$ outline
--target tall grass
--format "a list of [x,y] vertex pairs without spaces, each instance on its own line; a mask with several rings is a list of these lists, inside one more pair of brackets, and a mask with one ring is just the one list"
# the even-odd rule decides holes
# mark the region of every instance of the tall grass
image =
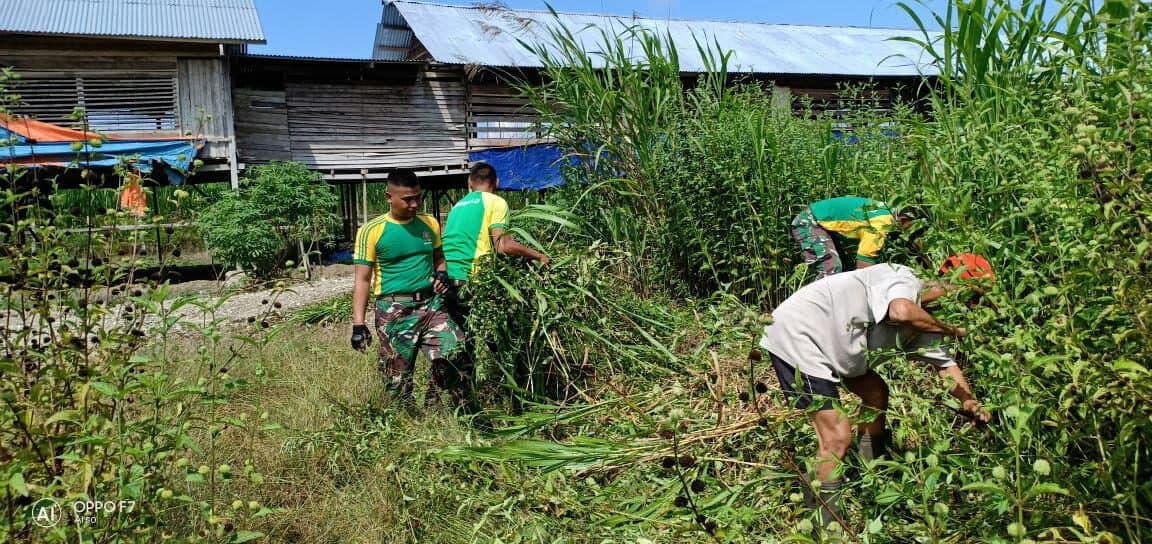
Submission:
[[[534,46],[548,76],[543,86],[522,86],[541,115],[541,124],[578,162],[570,171],[571,184],[552,200],[569,207],[589,223],[588,235],[627,251],[622,271],[641,293],[668,292],[681,296],[704,296],[723,288],[769,308],[785,296],[787,282],[801,263],[793,252],[788,223],[807,203],[870,183],[880,188],[897,178],[905,154],[902,141],[883,137],[878,122],[865,111],[849,116],[862,143],[853,146],[832,136],[833,120],[825,115],[808,122],[793,118],[789,107],[773,107],[777,99],[757,85],[729,85],[726,53],[713,44],[695,44],[708,70],[686,93],[672,39],[634,27],[574,30],[556,26],[549,32],[555,47]],[[885,200],[894,195],[884,191],[874,196]]]

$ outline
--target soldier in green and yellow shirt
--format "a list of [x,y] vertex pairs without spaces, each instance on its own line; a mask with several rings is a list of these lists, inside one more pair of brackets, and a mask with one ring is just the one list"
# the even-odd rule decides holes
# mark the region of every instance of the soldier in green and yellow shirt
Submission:
[[467,322],[469,310],[466,300],[461,299],[461,290],[480,265],[481,258],[494,252],[503,255],[517,256],[536,261],[547,267],[550,258],[545,254],[523,245],[506,232],[508,217],[508,205],[504,199],[495,194],[499,184],[496,169],[488,163],[478,163],[471,168],[468,183],[470,192],[453,206],[446,220],[444,232],[444,252],[447,263],[447,274],[450,280],[449,310],[454,320],[464,328],[467,338],[465,342],[466,356],[469,366],[474,360],[475,339],[468,332]]
[[909,215],[893,209],[884,203],[863,197],[851,196],[841,196],[812,203],[792,221],[792,235],[799,245],[809,266],[815,269],[817,280],[829,275],[872,266],[878,262],[887,237],[893,230],[907,228],[911,220]]
[[444,235],[444,252],[447,263],[447,273],[454,282],[466,282],[476,269],[480,258],[493,252],[535,260],[546,266],[549,262],[549,256],[521,244],[504,232],[507,226],[508,206],[505,200],[495,194],[499,184],[495,167],[485,163],[479,163],[471,168],[468,184],[470,192],[453,206],[446,220]]
[[471,377],[461,375],[463,333],[446,312],[442,294],[446,289],[432,281],[434,271],[445,269],[438,222],[433,217],[417,213],[424,197],[416,175],[410,170],[400,169],[389,174],[387,194],[390,211],[359,227],[354,253],[353,325],[352,348],[363,351],[371,344],[372,337],[364,320],[369,299],[374,303],[376,332],[380,339],[379,362],[387,390],[395,398],[409,405],[413,400],[413,372],[417,351],[422,351],[431,363],[431,381],[425,400],[426,405],[438,405],[440,390],[445,389],[462,398],[462,384],[469,383]]

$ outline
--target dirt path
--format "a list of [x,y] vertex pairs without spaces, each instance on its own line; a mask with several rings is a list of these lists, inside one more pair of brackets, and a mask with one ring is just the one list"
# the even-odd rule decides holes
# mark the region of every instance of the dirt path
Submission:
[[[259,320],[267,316],[276,321],[290,316],[295,310],[351,293],[352,285],[352,267],[347,265],[333,265],[325,267],[316,267],[311,281],[289,280],[283,288],[272,288],[248,292],[224,292],[218,282],[189,282],[197,285],[174,285],[174,293],[199,295],[208,300],[221,303],[213,312],[216,318],[221,318],[232,324],[246,324],[251,319]],[[181,308],[175,313],[182,318],[194,323],[201,321],[203,317],[199,308],[189,305]]]
[[[350,293],[352,288],[352,267],[347,265],[332,265],[315,269],[312,281],[288,280],[284,288],[272,288],[253,291],[229,291],[221,283],[214,281],[197,281],[175,284],[170,287],[171,298],[164,305],[169,306],[180,296],[194,296],[207,303],[204,308],[215,308],[209,312],[216,318],[235,325],[245,325],[251,320],[261,320],[266,317],[271,321],[279,321],[292,315],[293,311]],[[199,305],[186,304],[174,312],[173,317],[179,316],[181,322],[202,323],[206,316]],[[104,319],[106,326],[131,318],[132,311],[124,304],[109,309]],[[7,323],[5,331],[21,330],[25,325],[16,312],[0,312],[0,320]],[[147,315],[144,321],[144,330],[151,330],[161,325],[158,315]],[[173,329],[179,333],[184,327],[177,325]],[[33,327],[39,324],[38,319],[32,322]]]

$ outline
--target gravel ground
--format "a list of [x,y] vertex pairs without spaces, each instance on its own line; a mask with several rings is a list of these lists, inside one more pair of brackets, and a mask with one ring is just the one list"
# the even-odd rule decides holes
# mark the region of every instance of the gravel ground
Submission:
[[[219,302],[212,313],[217,319],[221,319],[230,324],[245,325],[250,318],[261,319],[266,316],[273,322],[289,317],[294,310],[350,293],[352,288],[352,267],[348,265],[333,265],[325,267],[316,267],[312,281],[289,280],[284,288],[228,293],[218,281],[197,281],[171,285],[172,296],[193,295],[206,302]],[[199,305],[187,304],[178,309],[175,313],[182,321],[201,323],[205,316]],[[0,312],[6,332],[20,330],[25,326],[17,312]],[[118,306],[110,309],[105,318],[106,324],[131,317],[131,312],[124,306]],[[143,329],[152,330],[160,324],[159,317],[150,314],[145,320]],[[37,319],[30,324],[35,327],[39,324]],[[174,329],[179,333],[181,328],[178,324]],[[204,305],[211,308],[214,304]],[[60,321],[71,321],[66,318]]]
[[[332,277],[289,285],[283,290],[270,289],[252,292],[244,292],[225,297],[224,301],[215,311],[216,318],[223,318],[232,323],[246,323],[249,318],[259,318],[269,312],[269,305],[281,304],[279,308],[273,307],[270,315],[287,318],[294,310],[350,293],[352,289],[352,281],[350,276],[342,278]],[[193,321],[197,321],[202,317],[198,307],[186,306],[176,312],[181,316]],[[208,298],[219,300],[221,296],[209,296]]]

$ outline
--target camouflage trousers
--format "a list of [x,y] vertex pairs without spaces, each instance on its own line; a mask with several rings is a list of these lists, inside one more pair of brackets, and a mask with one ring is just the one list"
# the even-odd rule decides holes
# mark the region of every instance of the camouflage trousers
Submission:
[[826,276],[842,272],[843,268],[842,260],[832,235],[818,223],[810,208],[806,208],[803,212],[796,217],[791,224],[792,235],[801,248],[805,261],[815,273],[817,281]]
[[394,302],[384,299],[376,300],[375,325],[379,340],[379,367],[384,379],[386,389],[396,398],[403,401],[411,401],[413,396],[413,374],[418,350],[431,362],[431,378],[425,404],[431,404],[438,399],[441,390],[448,390],[461,397],[460,387],[471,382],[471,366],[463,355],[463,332],[442,307],[442,297],[435,296],[427,301],[412,301]]

